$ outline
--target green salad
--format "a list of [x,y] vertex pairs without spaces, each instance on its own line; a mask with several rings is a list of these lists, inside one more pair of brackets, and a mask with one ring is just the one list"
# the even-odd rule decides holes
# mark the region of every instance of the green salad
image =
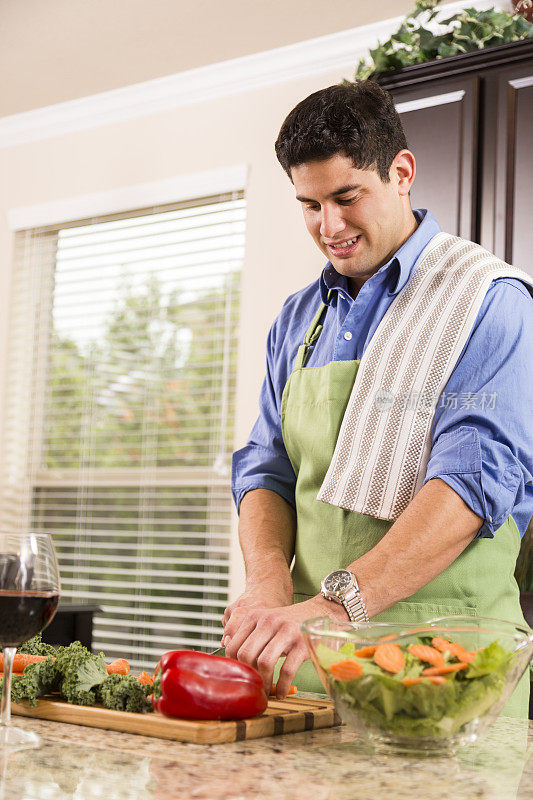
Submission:
[[354,643],[345,643],[338,652],[320,643],[316,648],[317,659],[325,671],[335,693],[344,705],[353,710],[368,724],[398,735],[442,738],[455,734],[467,723],[475,718],[483,716],[501,695],[505,687],[507,675],[512,665],[514,654],[506,650],[496,641],[475,652],[466,651],[462,646],[442,638],[427,637],[420,637],[408,645],[388,644],[357,649]]

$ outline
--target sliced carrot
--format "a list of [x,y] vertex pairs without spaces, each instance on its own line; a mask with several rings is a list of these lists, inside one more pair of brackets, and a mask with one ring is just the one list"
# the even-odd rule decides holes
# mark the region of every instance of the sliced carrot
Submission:
[[427,680],[436,685],[439,685],[445,682],[445,678],[441,676],[424,676],[426,677],[421,677],[407,678],[402,680],[402,683],[407,686],[411,686],[422,683]]
[[404,685],[409,687],[421,683],[425,680],[421,677],[414,677],[412,678],[408,678],[404,679],[401,681]]
[[392,640],[396,638],[396,634],[389,634],[381,637],[379,637],[379,641],[384,642],[386,642]]
[[472,663],[475,657],[475,653],[472,653],[466,650],[463,646],[458,643],[437,637],[432,640],[433,646],[438,650],[443,653],[447,651],[449,653],[460,661],[468,663]]
[[[297,688],[295,685],[291,685],[288,692],[288,695],[293,695],[297,693]],[[273,683],[271,687],[269,696],[275,696],[276,694],[276,690],[277,684]]]
[[433,665],[434,666],[445,666],[445,662],[443,654],[434,648],[428,645],[418,645],[410,645],[406,648],[415,658]]
[[442,637],[434,637],[431,642],[433,647],[442,653],[446,652],[450,652],[449,649],[450,642]]
[[474,661],[476,654],[475,652],[468,651],[464,650],[461,654],[462,655],[457,654],[457,658],[461,661],[470,664]]
[[469,664],[462,662],[454,664],[448,664],[443,667],[433,667],[424,669],[422,674],[425,676],[435,676],[447,674],[459,671],[468,668]]
[[346,660],[332,664],[329,668],[329,672],[336,680],[343,681],[349,681],[354,679],[360,677],[363,671],[362,666],[357,662],[350,660]]
[[463,646],[459,644],[454,642],[450,642],[449,647],[449,652],[460,661],[466,661],[466,657],[465,659],[464,656],[468,656],[468,652]]
[[376,646],[365,646],[355,651],[354,655],[361,658],[369,658],[373,656],[376,650]]
[[153,685],[153,681],[154,679],[145,671],[143,671],[137,678],[138,681],[143,685]]
[[116,660],[106,665],[107,671],[109,675],[114,674],[128,675],[130,668],[128,661],[124,659],[116,659]]
[[[42,662],[46,659],[46,656],[34,655],[20,653],[16,653],[14,657],[13,666],[13,673],[22,673],[26,667],[30,664]],[[4,658],[2,653],[0,653],[0,671],[4,671]]]
[[374,662],[383,669],[389,672],[394,673],[400,672],[405,667],[405,657],[398,644],[387,643],[378,645],[374,654]]

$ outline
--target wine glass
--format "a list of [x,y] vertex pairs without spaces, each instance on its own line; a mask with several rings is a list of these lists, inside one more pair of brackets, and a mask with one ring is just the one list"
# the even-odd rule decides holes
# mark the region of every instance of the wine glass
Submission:
[[45,628],[55,615],[60,593],[59,571],[54,546],[50,535],[43,534],[8,532],[0,531],[0,646],[3,650],[4,664],[0,726],[0,749],[18,749],[38,746],[40,741],[36,734],[15,728],[11,724],[11,683],[13,662],[17,647]]

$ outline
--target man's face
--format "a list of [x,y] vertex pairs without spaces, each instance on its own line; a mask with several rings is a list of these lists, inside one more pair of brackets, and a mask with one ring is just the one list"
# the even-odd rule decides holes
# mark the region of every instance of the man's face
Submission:
[[390,183],[383,183],[377,171],[356,169],[351,159],[343,154],[337,154],[325,160],[309,162],[290,168],[297,198],[301,202],[307,228],[317,245],[339,273],[347,277],[353,287],[359,289],[365,281],[390,259],[416,228],[416,222],[410,208],[408,194],[414,175],[414,159],[408,151],[400,151],[390,169]]

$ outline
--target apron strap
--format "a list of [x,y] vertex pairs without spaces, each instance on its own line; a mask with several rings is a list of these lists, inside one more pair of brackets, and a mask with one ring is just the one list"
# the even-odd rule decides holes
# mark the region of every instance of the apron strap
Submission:
[[[327,306],[322,302],[306,333],[303,342],[299,347],[296,356],[293,368],[294,370],[299,369],[304,367],[309,353],[310,348],[318,340],[323,328],[323,319]],[[329,292],[328,299],[329,301]]]

